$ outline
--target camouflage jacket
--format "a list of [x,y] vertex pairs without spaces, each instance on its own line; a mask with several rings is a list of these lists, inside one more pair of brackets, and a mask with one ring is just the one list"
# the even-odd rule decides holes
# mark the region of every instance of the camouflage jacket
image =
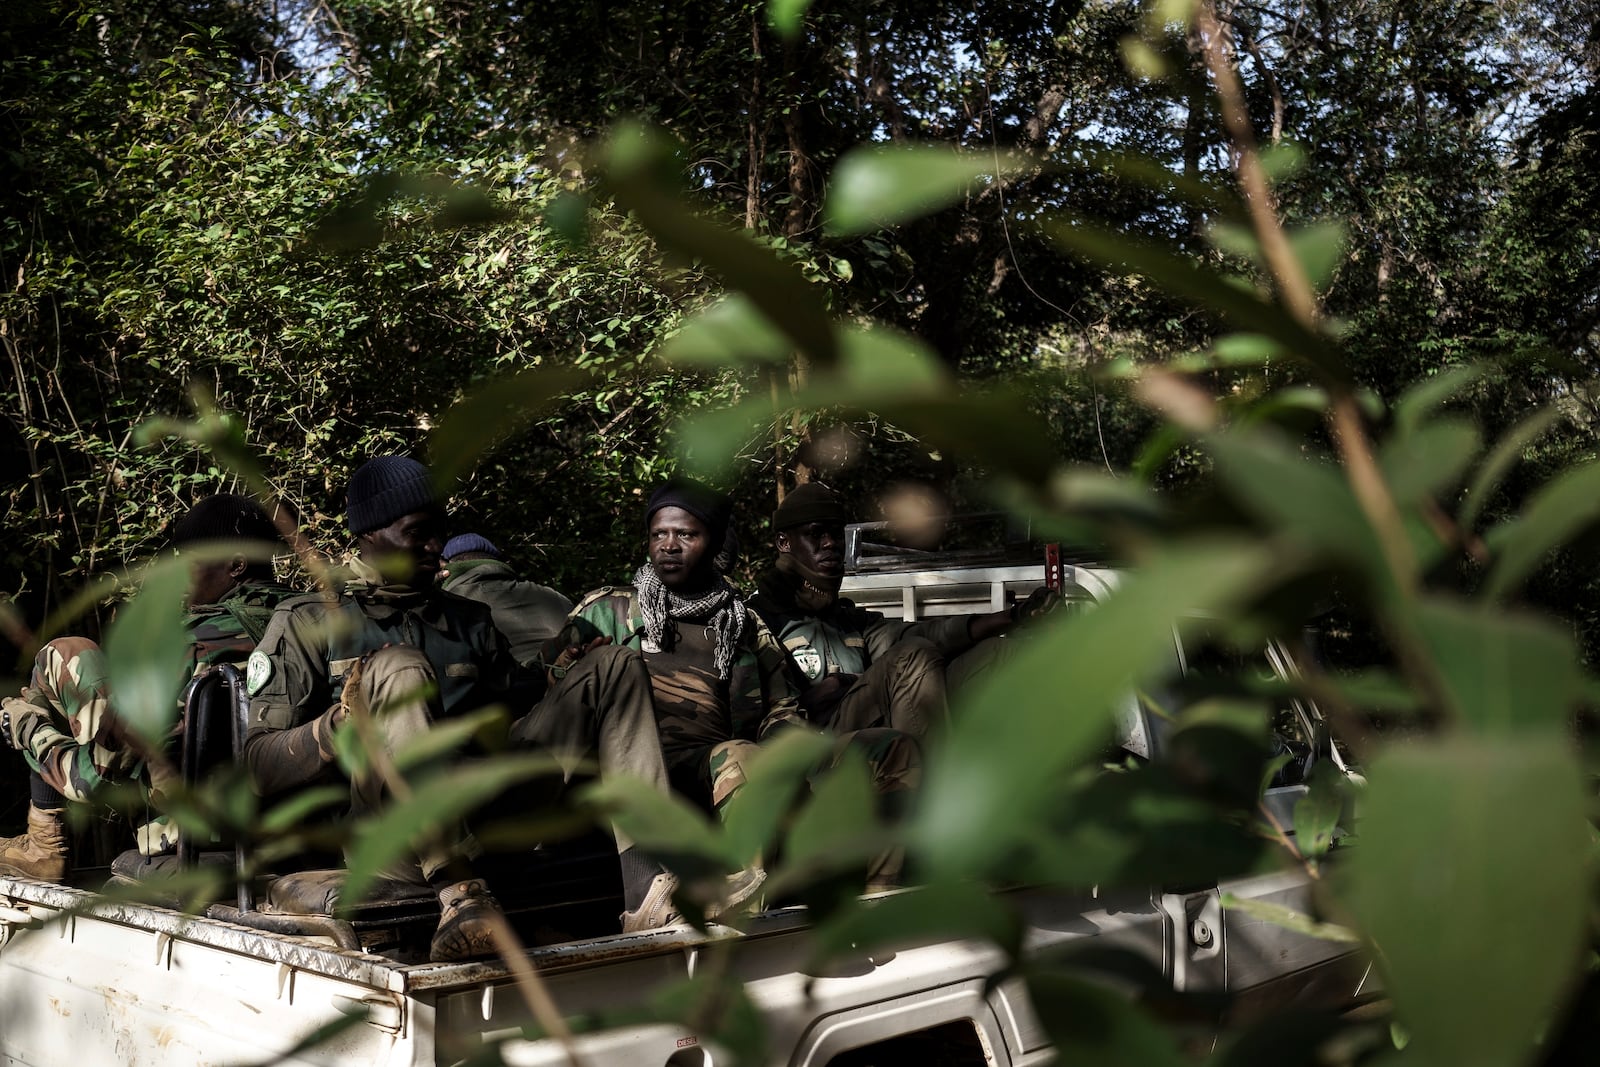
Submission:
[[709,644],[684,644],[704,651],[704,664],[680,663],[670,652],[647,647],[637,596],[632,586],[600,588],[584,597],[570,616],[579,641],[602,635],[641,652],[652,675],[663,753],[676,787],[693,795],[709,788],[709,758],[714,746],[732,740],[759,741],[787,724],[803,724],[797,694],[788,677],[781,647],[761,621],[749,612],[728,682],[720,682],[711,664]]
[[189,673],[191,677],[208,667],[221,664],[234,664],[242,667],[261,639],[278,604],[301,594],[297,591],[274,582],[245,582],[237,586],[218,603],[191,607],[183,619],[192,641]]
[[450,565],[450,575],[442,584],[443,590],[487,604],[492,612],[494,624],[508,639],[512,653],[519,663],[526,665],[539,661],[543,644],[560,630],[573,605],[565,596],[550,587],[518,578],[508,565],[498,559],[462,560]]
[[488,606],[440,590],[378,584],[375,573],[358,570],[335,597],[312,593],[280,604],[249,663],[250,729],[244,754],[253,782],[264,795],[299,787],[321,778],[326,770],[312,733],[314,721],[338,703],[346,676],[362,656],[390,644],[419,648],[433,666],[439,690],[438,699],[446,716],[501,702],[518,715],[530,704],[529,677],[514,661],[505,638],[494,626]]
[[772,631],[786,653],[794,685],[804,689],[831,674],[858,675],[906,637],[925,637],[950,657],[972,648],[968,616],[949,616],[912,623],[889,619],[880,613],[859,607],[847,598],[841,597],[821,613],[810,613],[795,602],[789,577],[771,568],[759,577],[757,594],[749,599],[748,605]]

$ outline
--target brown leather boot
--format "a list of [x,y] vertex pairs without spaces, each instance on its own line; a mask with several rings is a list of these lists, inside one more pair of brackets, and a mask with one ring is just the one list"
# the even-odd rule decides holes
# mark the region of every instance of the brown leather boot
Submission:
[[495,916],[500,914],[499,905],[482,880],[470,879],[452,884],[440,891],[441,918],[430,947],[430,962],[456,962],[494,955],[496,951],[491,929]]
[[27,832],[19,837],[0,839],[0,874],[56,882],[62,882],[67,870],[68,844],[63,809],[45,810],[30,804]]

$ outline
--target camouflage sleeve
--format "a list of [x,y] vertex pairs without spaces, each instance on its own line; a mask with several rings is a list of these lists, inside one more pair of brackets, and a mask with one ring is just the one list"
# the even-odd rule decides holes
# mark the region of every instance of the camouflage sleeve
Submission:
[[948,657],[967,651],[973,646],[967,616],[942,617],[911,623],[889,619],[877,612],[856,608],[851,621],[865,635],[869,662],[874,662],[887,655],[894,645],[908,637],[920,637],[932,642]]
[[799,705],[798,693],[790,678],[787,653],[760,617],[749,612],[746,623],[754,624],[754,651],[765,713],[757,737],[763,739],[776,730],[787,725],[807,725]]
[[330,711],[336,702],[327,681],[327,620],[305,603],[280,607],[248,663],[247,688],[250,694],[250,727],[243,756],[256,792],[266,795],[311,784],[327,768],[316,741],[316,720]]
[[633,613],[633,598],[629,589],[606,586],[587,594],[569,616],[568,623],[584,641],[600,636],[608,636],[618,645],[626,644],[633,635],[633,629],[630,623]]

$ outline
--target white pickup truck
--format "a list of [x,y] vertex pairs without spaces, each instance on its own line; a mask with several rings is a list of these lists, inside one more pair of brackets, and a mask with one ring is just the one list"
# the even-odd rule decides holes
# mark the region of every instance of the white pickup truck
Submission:
[[[250,915],[219,905],[202,915],[116,900],[91,888],[0,878],[0,1063],[64,1067],[253,1063],[408,1065],[495,1062],[522,1065],[570,1063],[568,1051],[555,1041],[523,1036],[532,1018],[512,973],[498,961],[447,965],[412,962],[386,947],[401,916],[392,909],[355,926],[285,917],[275,933],[271,896]],[[793,906],[756,915],[742,932],[713,927],[710,937],[686,929],[597,937],[533,946],[527,953],[563,1016],[609,1011],[696,972],[716,940],[732,940],[731,965],[766,1024],[771,1063],[810,1067],[880,1064],[1002,1065],[1044,1063],[1053,1057],[1045,1032],[1020,983],[987,981],[1004,963],[995,947],[965,940],[901,946],[809,975],[798,970],[810,954],[807,914]],[[1226,884],[1101,895],[1017,889],[1012,896],[1029,923],[1028,952],[1089,940],[1134,951],[1160,970],[1177,990],[1228,993],[1233,1009],[1254,1013],[1290,1003],[1348,1004],[1371,991],[1367,966],[1343,943],[1311,937],[1223,905],[1223,894],[1306,912],[1312,908],[1307,877],[1293,871],[1246,878]],[[903,617],[986,610],[1039,585],[1045,572],[1039,565],[880,569],[847,578],[844,591],[862,605]],[[575,1039],[580,1062],[598,1067],[706,1066],[728,1062],[722,1049],[681,1025],[645,1024],[582,1034]],[[1141,759],[1161,758],[1162,730],[1131,695],[1120,717],[1120,744]],[[1113,588],[1115,573],[1092,566],[1054,566],[1068,599],[1093,602]],[[1295,705],[1304,727],[1297,759],[1338,759],[1308,709]],[[1269,788],[1264,802],[1285,827],[1304,785]],[[353,1013],[362,1019],[314,1045],[306,1039]],[[1293,667],[1274,649],[1271,668],[1285,673]],[[1174,671],[1185,670],[1183,649],[1174,641]]]

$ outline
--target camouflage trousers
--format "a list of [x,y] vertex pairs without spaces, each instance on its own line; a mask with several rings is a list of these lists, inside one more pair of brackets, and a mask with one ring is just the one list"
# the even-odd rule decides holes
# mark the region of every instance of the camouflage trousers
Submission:
[[921,739],[948,722],[945,658],[934,642],[912,636],[896,643],[888,653],[875,661],[862,672],[819,724],[839,734],[885,727]]
[[[94,641],[78,636],[50,640],[36,655],[29,683],[21,697],[7,699],[17,743],[31,769],[44,783],[67,800],[88,803],[97,789],[109,784],[138,784],[148,799],[152,790],[145,761],[120,731],[108,694],[106,656]],[[173,847],[178,837],[165,816],[158,816],[135,830],[139,850],[149,856]]]
[[[656,722],[651,678],[643,657],[635,650],[618,644],[591,649],[556,682],[529,714],[512,725],[511,736],[515,744],[546,749],[560,761],[569,780],[584,763],[595,763],[602,777],[623,774],[645,781],[666,795],[671,789]],[[632,847],[633,841],[613,826],[619,854]]]
[[29,766],[50,786],[69,800],[87,801],[97,788],[106,782],[125,782],[137,778],[143,762],[121,737],[108,699],[106,659],[98,644],[86,638],[68,637],[51,640],[37,652],[29,682],[20,699],[7,700],[15,738]]

